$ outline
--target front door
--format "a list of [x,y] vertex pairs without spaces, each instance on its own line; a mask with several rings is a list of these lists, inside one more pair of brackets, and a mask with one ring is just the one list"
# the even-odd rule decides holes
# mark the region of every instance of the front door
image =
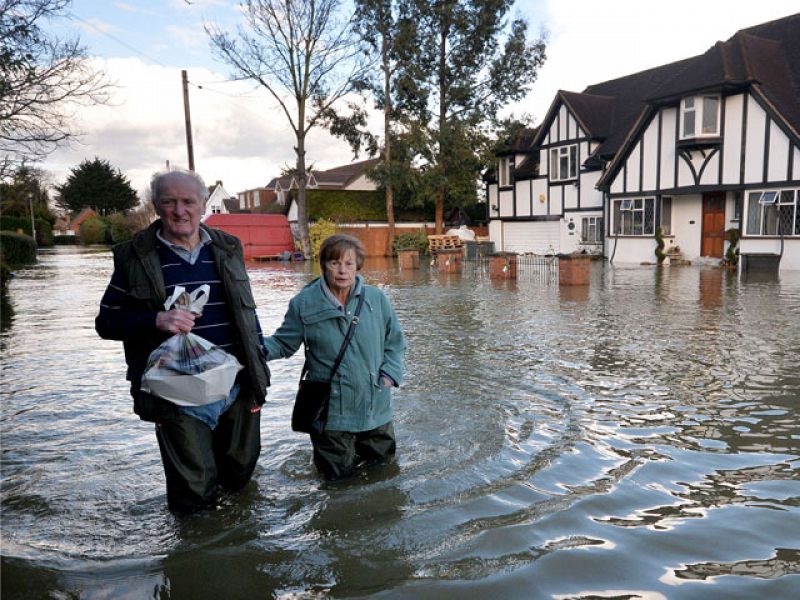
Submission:
[[707,257],[722,258],[725,238],[725,194],[721,192],[703,194],[702,231],[701,256]]

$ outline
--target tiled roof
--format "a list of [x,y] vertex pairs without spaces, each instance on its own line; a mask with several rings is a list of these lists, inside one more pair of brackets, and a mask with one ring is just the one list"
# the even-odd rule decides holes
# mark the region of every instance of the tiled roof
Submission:
[[539,153],[537,152],[524,158],[520,165],[515,168],[514,175],[516,179],[527,179],[532,178],[538,175]]
[[582,94],[564,91],[560,91],[559,95],[578,120],[581,126],[591,138],[600,139],[607,137],[613,116],[614,98],[609,96],[599,95]]
[[[349,164],[322,171],[314,169],[310,170],[317,186],[321,189],[340,189],[345,187],[366,173],[368,169],[378,164],[380,159],[371,159]],[[277,182],[282,190],[288,190],[292,185],[293,175],[286,175],[280,177],[274,178],[266,185],[268,189],[274,190]]]
[[580,96],[562,93],[578,117],[595,122],[602,121],[602,110],[609,107],[586,106],[578,109],[578,103],[586,100],[585,96],[604,96],[613,98],[607,137],[596,154],[607,159],[619,150],[637,120],[649,106],[675,101],[683,96],[704,91],[732,91],[749,85],[756,86],[786,119],[796,132],[800,130],[800,13],[739,31],[725,42],[718,42],[703,54],[614,80],[588,86]]
[[534,140],[539,128],[521,128],[511,137],[504,141],[505,148],[497,153],[498,156],[519,153],[524,153],[530,151],[533,145]]
[[[601,106],[609,124],[605,128],[607,135],[595,155],[605,158],[612,158],[620,148],[628,132],[648,105],[645,99],[664,82],[671,79],[684,68],[691,59],[687,59],[620,78],[588,86],[582,95],[613,98],[609,106],[607,102]],[[595,124],[600,118],[583,116]],[[598,135],[599,140],[603,137]]]

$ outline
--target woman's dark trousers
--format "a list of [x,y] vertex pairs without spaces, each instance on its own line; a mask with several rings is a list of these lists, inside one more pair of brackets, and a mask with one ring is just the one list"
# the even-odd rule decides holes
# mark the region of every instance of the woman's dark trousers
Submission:
[[387,461],[393,457],[396,451],[396,445],[393,427],[392,421],[371,430],[360,432],[333,431],[327,430],[320,435],[311,434],[314,462],[318,470],[326,480],[340,479],[350,476],[360,467]]

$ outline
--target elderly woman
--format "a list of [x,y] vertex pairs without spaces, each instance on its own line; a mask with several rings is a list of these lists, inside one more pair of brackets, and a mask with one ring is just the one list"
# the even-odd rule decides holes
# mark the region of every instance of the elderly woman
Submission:
[[352,475],[359,466],[385,461],[394,455],[396,447],[392,422],[391,387],[400,385],[403,375],[404,335],[390,302],[378,288],[366,284],[358,272],[363,266],[365,252],[362,243],[352,236],[338,234],[325,239],[319,251],[322,276],[311,282],[291,300],[282,324],[274,334],[264,340],[269,360],[292,356],[304,343],[307,379],[328,382],[337,356],[361,296],[364,300],[355,332],[332,381],[326,428],[321,434],[311,433],[315,466],[326,479],[338,479]]

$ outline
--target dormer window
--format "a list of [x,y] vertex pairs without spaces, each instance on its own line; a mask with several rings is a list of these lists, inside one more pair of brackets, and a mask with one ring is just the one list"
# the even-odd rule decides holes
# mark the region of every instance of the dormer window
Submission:
[[681,138],[716,137],[720,135],[720,97],[716,95],[703,95],[684,98],[681,102]]
[[577,178],[577,145],[569,145],[550,149],[550,181],[559,181]]
[[512,162],[511,157],[500,157],[498,165],[498,179],[499,187],[507,187],[511,185],[511,170]]

